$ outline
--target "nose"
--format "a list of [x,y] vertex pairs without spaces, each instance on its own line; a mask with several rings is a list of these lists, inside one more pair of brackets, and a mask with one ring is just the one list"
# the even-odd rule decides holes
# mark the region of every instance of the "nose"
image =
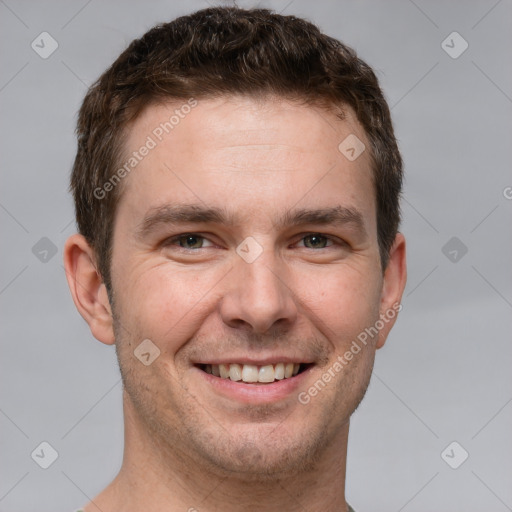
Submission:
[[244,329],[256,334],[274,333],[289,329],[297,317],[297,304],[284,265],[271,251],[266,251],[250,264],[237,256],[235,266],[228,276],[227,290],[221,302],[221,317],[225,324],[233,328]]

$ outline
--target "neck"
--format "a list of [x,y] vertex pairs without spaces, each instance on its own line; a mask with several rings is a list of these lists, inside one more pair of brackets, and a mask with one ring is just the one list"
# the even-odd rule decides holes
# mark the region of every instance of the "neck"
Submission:
[[262,478],[258,475],[248,476],[224,472],[211,468],[176,448],[155,440],[156,436],[150,433],[137,416],[125,395],[124,399],[125,413],[125,447],[122,467],[113,482],[85,508],[85,512],[119,512],[135,512],[141,510],[148,512],[161,512],[165,510],[181,510],[191,512],[211,512],[221,510],[225,512],[258,512],[262,510],[273,512],[294,509],[312,512],[345,512],[347,508],[344,491],[348,434],[348,423],[344,426],[334,444],[326,447],[314,468],[304,472],[284,473]]

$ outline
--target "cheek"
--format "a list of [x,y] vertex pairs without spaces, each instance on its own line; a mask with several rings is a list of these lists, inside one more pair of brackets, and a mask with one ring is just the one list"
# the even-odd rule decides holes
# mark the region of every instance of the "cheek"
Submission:
[[[324,325],[325,329],[324,334],[330,339],[336,339],[347,340],[349,336],[355,336],[376,319],[379,314],[380,290],[380,280],[378,275],[368,275],[373,272],[368,268],[362,269],[346,265],[335,268],[325,269],[321,272],[303,273],[300,279],[298,296],[301,297],[301,302],[309,312],[317,317],[320,325]],[[309,315],[306,310],[304,315]]]
[[[191,267],[171,268],[171,263],[166,262],[149,268],[143,266],[131,266],[134,271],[125,273],[131,279],[120,287],[121,293],[119,312],[123,321],[129,323],[131,333],[136,333],[137,337],[142,339],[149,338],[163,350],[177,351],[179,343],[185,343],[190,335],[194,335],[190,330],[195,318],[197,319],[208,302],[206,294],[209,290],[214,291],[215,284],[218,280],[217,275],[207,271],[199,271]],[[171,347],[169,343],[177,344]]]
[[[222,278],[230,268],[226,267],[199,268],[195,265],[178,267],[166,261],[150,266],[142,262],[133,262],[129,269],[121,264],[118,268],[118,276],[123,275],[129,278],[116,280],[113,287],[117,290],[116,313],[126,327],[130,338],[136,344],[138,340],[151,339],[163,352],[174,353],[201,329],[201,325],[222,299],[226,283]],[[319,265],[301,265],[287,269],[286,281],[292,297],[301,316],[314,325],[335,345],[347,343],[378,317],[378,310],[380,295],[380,278],[372,273],[371,267],[362,258],[352,263],[348,262],[325,266]],[[337,346],[336,352],[344,348]]]

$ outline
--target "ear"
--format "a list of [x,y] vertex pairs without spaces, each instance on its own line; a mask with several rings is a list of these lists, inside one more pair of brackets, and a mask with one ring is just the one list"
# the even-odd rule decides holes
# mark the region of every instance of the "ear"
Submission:
[[379,335],[376,346],[377,349],[381,348],[384,344],[390,331],[393,326],[402,307],[400,304],[402,296],[406,283],[407,276],[406,261],[406,246],[405,239],[402,233],[397,233],[393,244],[390,251],[388,263],[384,273],[380,307],[380,318],[384,324],[383,328],[379,330]]
[[94,337],[100,341],[109,345],[114,344],[115,340],[114,336],[112,312],[105,285],[96,267],[94,251],[83,236],[76,233],[67,239],[64,249],[64,264],[67,280],[76,308],[88,324]]

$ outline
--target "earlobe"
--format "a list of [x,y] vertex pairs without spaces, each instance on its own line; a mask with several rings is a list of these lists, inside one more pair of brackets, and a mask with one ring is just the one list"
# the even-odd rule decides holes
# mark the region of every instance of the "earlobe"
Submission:
[[64,249],[64,265],[68,284],[73,300],[78,311],[88,324],[94,337],[105,344],[111,344],[115,342],[111,307],[105,285],[96,267],[94,251],[83,236],[79,234],[74,234],[67,240]]
[[382,289],[380,309],[380,316],[383,326],[379,333],[376,349],[381,348],[384,344],[390,331],[394,324],[401,308],[401,300],[403,292],[405,288],[407,278],[406,257],[406,247],[405,238],[402,233],[397,233],[393,244],[390,251],[388,263],[385,270]]

